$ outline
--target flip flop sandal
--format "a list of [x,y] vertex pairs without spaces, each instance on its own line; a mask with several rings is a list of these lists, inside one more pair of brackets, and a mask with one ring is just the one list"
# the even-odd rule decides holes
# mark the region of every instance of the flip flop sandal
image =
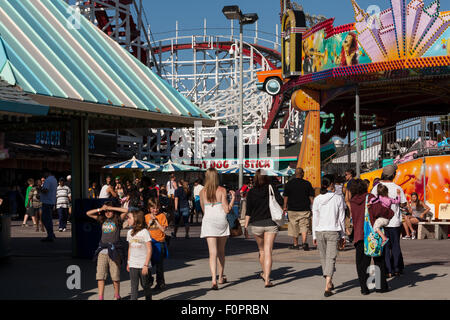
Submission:
[[334,293],[331,291],[325,291],[324,293],[324,297],[329,297],[333,295]]
[[225,275],[223,275],[222,278],[222,282],[218,282],[219,284],[223,284],[227,283],[227,279]]
[[266,287],[264,288],[269,288],[274,287],[274,284],[271,282],[270,282],[264,286]]

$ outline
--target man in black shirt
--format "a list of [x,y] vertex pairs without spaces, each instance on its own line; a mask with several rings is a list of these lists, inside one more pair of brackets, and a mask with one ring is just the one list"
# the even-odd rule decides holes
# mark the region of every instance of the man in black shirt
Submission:
[[314,190],[310,182],[303,179],[304,175],[304,172],[302,168],[296,168],[296,177],[288,182],[285,187],[284,194],[284,210],[288,212],[289,223],[288,226],[288,235],[294,238],[293,244],[289,249],[299,249],[298,238],[301,232],[302,236],[302,246],[305,251],[310,250],[307,241],[307,234],[311,227],[311,206],[313,202],[315,194]]

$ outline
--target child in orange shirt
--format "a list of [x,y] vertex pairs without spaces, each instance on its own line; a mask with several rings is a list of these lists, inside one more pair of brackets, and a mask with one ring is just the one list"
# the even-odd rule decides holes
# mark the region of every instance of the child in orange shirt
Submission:
[[147,224],[152,240],[152,256],[151,261],[156,270],[156,286],[153,288],[156,290],[161,290],[165,288],[164,271],[163,262],[164,258],[167,254],[167,249],[165,239],[165,231],[168,227],[168,224],[166,216],[164,213],[160,212],[160,205],[158,200],[154,198],[150,198],[148,201],[148,208],[149,214],[145,215],[145,220]]

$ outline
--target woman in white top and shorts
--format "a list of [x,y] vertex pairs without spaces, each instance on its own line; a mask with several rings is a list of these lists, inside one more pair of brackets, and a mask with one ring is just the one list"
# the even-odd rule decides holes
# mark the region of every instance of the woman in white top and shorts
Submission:
[[328,178],[323,177],[321,187],[321,194],[314,199],[312,210],[313,214],[312,221],[312,226],[313,244],[318,247],[321,261],[323,276],[326,280],[324,296],[328,297],[334,294],[332,291],[334,287],[332,280],[335,270],[336,259],[338,254],[339,241],[341,243],[341,247],[345,247],[345,219],[344,198],[335,192],[335,186]]
[[231,203],[229,204],[227,200],[227,193],[225,188],[219,186],[219,180],[217,171],[213,168],[209,168],[206,172],[205,177],[205,185],[200,194],[200,201],[202,209],[204,213],[201,229],[201,238],[206,238],[209,250],[209,261],[212,278],[212,290],[219,290],[216,280],[217,258],[219,261],[219,284],[223,284],[228,281],[224,275],[225,255],[225,246],[227,238],[230,234],[229,225],[226,216],[232,209],[235,199],[235,193],[231,190]]

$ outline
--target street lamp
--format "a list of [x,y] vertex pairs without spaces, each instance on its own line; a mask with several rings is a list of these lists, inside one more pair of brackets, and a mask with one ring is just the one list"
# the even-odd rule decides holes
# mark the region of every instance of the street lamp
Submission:
[[239,190],[243,185],[243,168],[244,156],[243,133],[243,110],[244,106],[243,101],[243,25],[255,23],[258,19],[258,15],[255,13],[247,14],[243,14],[238,6],[234,5],[232,6],[225,6],[222,11],[226,18],[230,20],[238,20],[240,25],[240,48],[239,52],[240,58],[239,64],[240,74],[240,83],[239,87],[240,93],[240,111],[238,124],[239,130],[238,150],[239,158]]

